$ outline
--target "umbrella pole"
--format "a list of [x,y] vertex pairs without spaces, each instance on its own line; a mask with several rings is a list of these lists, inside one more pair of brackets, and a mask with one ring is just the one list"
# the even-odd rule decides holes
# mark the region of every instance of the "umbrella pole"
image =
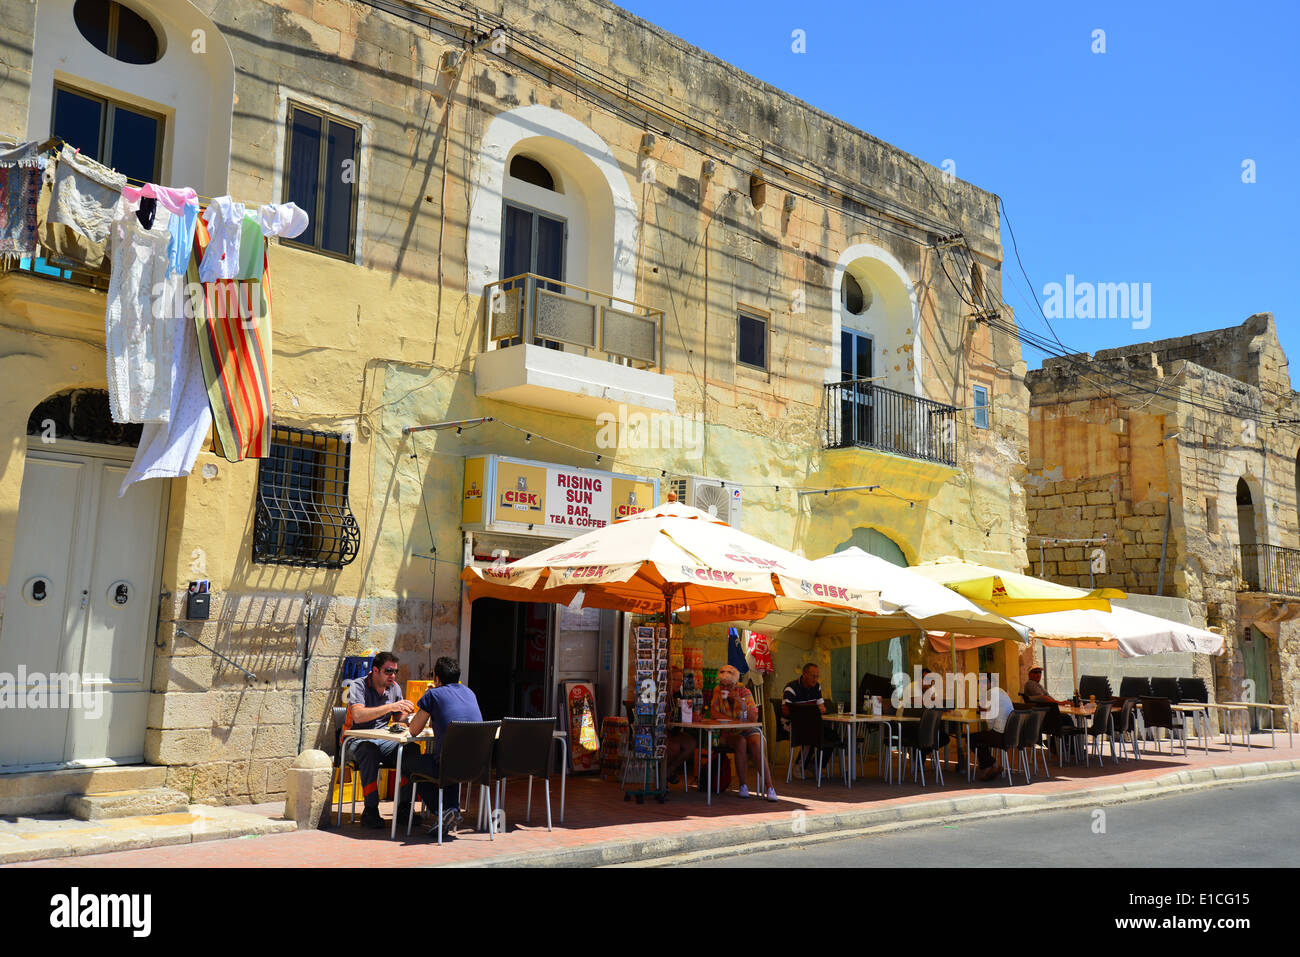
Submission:
[[848,693],[850,698],[850,714],[855,716],[857,712],[856,707],[857,687],[856,683],[857,647],[857,629],[858,617],[855,612],[850,619],[850,668]]
[[1077,652],[1077,642],[1071,642],[1071,655],[1073,679],[1073,694],[1078,696],[1079,690],[1079,682]]

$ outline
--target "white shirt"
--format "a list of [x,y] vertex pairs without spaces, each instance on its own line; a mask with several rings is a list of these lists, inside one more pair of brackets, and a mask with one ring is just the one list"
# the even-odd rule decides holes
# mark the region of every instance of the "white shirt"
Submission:
[[1004,731],[1007,719],[1015,709],[1010,696],[1000,686],[990,690],[988,699],[981,710],[981,716],[990,722],[991,728],[995,731],[1000,732]]

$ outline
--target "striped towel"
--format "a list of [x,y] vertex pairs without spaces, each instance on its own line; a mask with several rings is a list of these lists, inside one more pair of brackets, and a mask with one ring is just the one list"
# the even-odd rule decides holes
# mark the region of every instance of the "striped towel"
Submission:
[[[201,361],[213,417],[215,452],[231,462],[269,456],[271,431],[271,291],[267,258],[263,245],[261,282],[225,280],[201,284],[204,292],[203,309],[195,317]],[[198,265],[212,237],[202,216],[198,217],[195,248],[187,273],[187,282],[198,282]]]

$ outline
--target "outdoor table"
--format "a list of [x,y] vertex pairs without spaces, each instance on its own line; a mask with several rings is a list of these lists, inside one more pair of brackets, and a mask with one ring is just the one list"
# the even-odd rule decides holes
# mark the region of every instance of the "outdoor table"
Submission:
[[[895,740],[901,741],[901,726],[903,722],[916,722],[918,718],[895,715],[843,714],[825,714],[823,720],[830,723],[847,725],[850,729],[850,739],[848,743],[849,781],[849,788],[857,775],[856,758],[856,727],[860,724],[882,724],[889,736],[890,748]],[[883,752],[886,779],[887,783],[892,782],[892,763],[889,759],[889,749]],[[899,777],[901,782],[902,768],[902,752],[899,748]],[[895,737],[894,724],[898,724],[898,731]]]
[[1245,727],[1243,736],[1248,750],[1251,746],[1249,739],[1249,708],[1246,703],[1230,702],[1232,703],[1215,703],[1202,705],[1209,710],[1226,712],[1225,726],[1225,739],[1231,752],[1233,748],[1232,733],[1233,715],[1240,713],[1245,717]]
[[[1092,703],[1076,706],[1069,704],[1058,704],[1058,709],[1061,714],[1070,716],[1074,721],[1076,727],[1087,729],[1089,723],[1086,719],[1091,718],[1095,713],[1097,707]],[[1088,765],[1088,748],[1085,746],[1085,765]]]
[[1234,706],[1243,706],[1247,708],[1258,708],[1270,711],[1270,737],[1271,747],[1275,747],[1275,722],[1272,715],[1279,711],[1284,712],[1286,719],[1286,728],[1288,732],[1289,747],[1293,747],[1293,735],[1290,709],[1288,705],[1256,702],[1224,702],[1223,705]]
[[[349,741],[392,741],[399,744],[395,765],[395,808],[400,807],[401,801],[401,775],[402,759],[406,744],[415,743],[422,747],[433,738],[432,730],[427,728],[417,737],[413,737],[408,731],[392,732],[385,728],[365,729],[351,728],[343,732],[340,746],[339,767],[339,797],[336,826],[341,827],[343,770],[346,766],[346,756]],[[396,839],[398,814],[394,810],[391,837]],[[355,793],[356,784],[354,780],[353,788]]]
[[[1195,702],[1171,705],[1171,710],[1188,716],[1193,719],[1198,713],[1204,717],[1206,725],[1204,735],[1197,735],[1202,738],[1204,752],[1208,755],[1209,736],[1208,731],[1208,704]],[[1186,733],[1184,725],[1184,737]]]
[[[757,781],[758,793],[760,797],[765,794],[763,768],[766,761],[765,736],[762,723],[757,721],[751,722],[711,720],[694,720],[690,722],[668,722],[668,727],[702,732],[723,731],[741,731],[747,729],[757,729],[760,734],[760,759],[757,771]],[[711,805],[712,789],[712,744],[713,736],[708,734],[706,773],[706,804]]]
[[[392,832],[390,837],[396,840],[397,810],[401,805],[401,764],[405,744],[415,743],[422,748],[435,737],[431,728],[426,727],[419,736],[412,736],[407,732],[396,733],[383,729],[349,729],[343,733],[340,749],[339,797],[336,826],[341,826],[342,806],[342,770],[346,764],[346,755],[349,739],[354,740],[394,741],[404,746],[398,748],[395,769],[396,784]],[[553,734],[553,741],[561,746],[561,797],[559,822],[563,824],[565,805],[568,755],[564,752],[568,739],[567,731],[555,730]],[[480,821],[484,806],[480,801]]]

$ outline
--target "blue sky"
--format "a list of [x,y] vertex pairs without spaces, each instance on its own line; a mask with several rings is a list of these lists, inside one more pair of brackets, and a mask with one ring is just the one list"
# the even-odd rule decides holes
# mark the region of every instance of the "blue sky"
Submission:
[[[1239,324],[1255,312],[1272,311],[1287,354],[1300,358],[1300,3],[1266,3],[929,3],[625,0],[620,5],[726,61],[939,167],[951,159],[957,176],[1002,196],[1029,276],[1041,302],[1048,283],[1150,283],[1149,327],[1134,329],[1141,317],[1061,318],[1051,322],[1067,347],[1089,351]],[[1004,222],[1003,295],[1026,330],[1048,334],[1021,275]],[[792,52],[794,30],[805,31],[806,53]],[[1253,159],[1255,182],[1243,183],[1243,162]],[[1093,53],[1095,30],[1104,30],[1105,53]],[[1030,368],[1039,366],[1043,354],[1024,348]]]

